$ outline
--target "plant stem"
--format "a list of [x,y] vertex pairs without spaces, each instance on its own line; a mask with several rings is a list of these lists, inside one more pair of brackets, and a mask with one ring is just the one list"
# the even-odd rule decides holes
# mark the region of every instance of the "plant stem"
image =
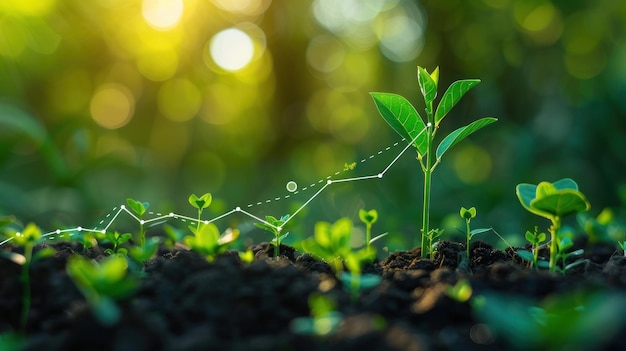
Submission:
[[549,229],[551,235],[550,252],[549,268],[550,272],[554,272],[556,267],[556,261],[558,249],[557,234],[560,229],[560,218],[556,216],[551,218],[552,225]]
[[[426,257],[427,251],[430,258],[430,247],[426,248],[426,238],[429,233],[429,218],[430,196],[431,185],[432,167],[432,140],[433,142],[432,123],[431,126],[427,126],[427,140],[426,163],[424,170],[424,190],[423,209],[422,226],[421,249],[421,256],[422,258]],[[429,115],[429,121],[431,118],[429,113]]]
[[274,253],[274,257],[279,257],[280,253],[280,244],[279,240],[280,236],[280,231],[276,230],[275,235],[276,239],[274,245],[275,243]]
[[23,286],[23,299],[21,319],[21,327],[23,332],[27,331],[26,330],[28,318],[31,302],[31,289],[29,275],[30,268],[30,264],[32,259],[33,245],[31,244],[26,244],[24,248],[24,253],[25,261],[23,267],[22,266],[21,278]]
[[470,223],[470,219],[467,219],[466,217],[466,230],[467,236],[466,251],[466,255],[469,262],[470,259],[470,242],[471,238]]
[[366,223],[366,247],[369,251],[370,246],[371,234],[371,230],[372,224],[370,223]]

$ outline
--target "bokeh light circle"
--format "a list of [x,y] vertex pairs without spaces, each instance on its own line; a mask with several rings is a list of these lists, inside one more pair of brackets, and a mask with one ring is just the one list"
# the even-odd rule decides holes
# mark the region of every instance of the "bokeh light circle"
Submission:
[[142,14],[147,23],[152,27],[159,30],[167,30],[176,26],[180,21],[182,17],[184,8],[183,1],[181,0],[143,0],[142,5]]
[[92,119],[99,125],[108,129],[116,129],[124,126],[130,121],[134,113],[135,99],[129,89],[122,85],[116,84],[105,85],[97,89],[90,102],[90,111]]
[[217,33],[211,40],[209,45],[210,55],[214,62],[221,68],[228,71],[237,71],[242,69],[250,63],[254,55],[254,45],[253,41],[249,35],[243,31],[237,28],[229,28]]

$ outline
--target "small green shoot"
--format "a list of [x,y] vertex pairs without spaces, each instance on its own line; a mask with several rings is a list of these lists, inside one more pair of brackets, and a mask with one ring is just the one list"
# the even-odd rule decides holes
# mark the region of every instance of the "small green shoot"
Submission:
[[461,279],[453,286],[446,286],[445,292],[447,296],[457,301],[462,303],[468,301],[472,297],[473,291],[472,287],[470,283],[467,279]]
[[426,246],[426,239],[430,232],[429,221],[430,198],[432,173],[440,162],[445,152],[471,134],[496,121],[496,118],[488,117],[477,120],[453,131],[442,140],[435,151],[434,146],[435,137],[442,120],[469,90],[481,82],[477,79],[460,80],[451,84],[445,92],[436,108],[434,103],[437,95],[439,72],[438,67],[430,74],[423,67],[418,67],[418,81],[421,93],[425,102],[426,119],[423,119],[410,102],[400,95],[374,92],[370,93],[373,98],[377,108],[384,120],[401,136],[408,142],[412,143],[416,149],[424,176],[424,187],[421,246],[421,257],[427,257],[431,249]]
[[434,241],[443,235],[444,231],[443,229],[434,228],[429,230],[429,231],[426,235],[426,239],[428,246],[428,253],[427,257],[431,259],[433,255],[436,250],[437,243],[438,242]]
[[274,234],[274,238],[271,242],[274,247],[274,257],[278,257],[280,254],[280,248],[281,242],[290,234],[288,232],[282,235],[280,234],[283,228],[283,226],[288,220],[290,215],[284,215],[278,219],[272,216],[266,216],[265,223],[255,223],[255,227],[256,226],[262,229],[270,232]]
[[24,252],[23,254],[12,252],[7,253],[3,252],[3,256],[15,263],[22,266],[20,278],[23,287],[22,304],[22,312],[20,321],[22,330],[26,330],[32,299],[31,295],[30,272],[31,265],[41,259],[53,256],[55,254],[55,250],[49,247],[43,248],[34,253],[34,247],[42,241],[42,233],[39,227],[32,223],[30,223],[20,232],[11,228],[6,234],[11,238],[14,245],[23,248]]
[[202,224],[199,230],[192,229],[194,236],[185,236],[182,242],[193,250],[204,256],[209,262],[213,262],[218,255],[226,251],[230,246],[239,236],[239,229],[229,229],[221,236],[216,225],[212,223],[207,224]]
[[531,252],[523,250],[517,252],[519,256],[531,262],[532,267],[538,268],[538,256],[539,250],[541,243],[545,242],[547,238],[546,234],[543,232],[539,232],[538,227],[535,225],[534,232],[526,231],[525,236],[526,240],[531,244]]
[[469,262],[470,260],[470,246],[471,240],[475,235],[484,233],[493,230],[490,228],[483,228],[471,230],[470,223],[472,219],[476,217],[477,212],[475,206],[468,209],[461,207],[460,212],[460,216],[465,220],[466,224],[466,232],[465,230],[466,238],[466,257]]
[[109,232],[105,233],[105,237],[113,246],[113,248],[109,248],[104,251],[107,255],[117,254],[121,254],[126,255],[129,251],[125,248],[121,247],[121,245],[128,241],[132,238],[132,233],[125,233],[121,234],[116,231],[114,232]]
[[330,298],[318,293],[313,293],[309,296],[308,301],[309,307],[311,312],[309,317],[298,317],[291,321],[290,328],[292,331],[298,334],[319,336],[321,337],[333,334],[338,328],[343,319],[342,314],[336,310],[335,302]]
[[200,230],[201,220],[202,213],[204,209],[209,207],[212,201],[212,196],[210,193],[206,193],[199,197],[194,194],[191,194],[188,199],[188,201],[192,206],[198,210],[198,214],[196,230]]
[[[380,281],[380,277],[373,275],[362,275],[362,268],[364,264],[371,262],[375,259],[376,251],[374,247],[370,246],[357,250],[353,250],[351,246],[351,238],[353,225],[351,220],[347,218],[342,218],[332,224],[327,222],[316,222],[314,236],[301,242],[304,250],[329,263],[337,276],[349,289],[353,301],[356,301],[361,291],[376,286]],[[343,272],[344,263],[349,272]]]
[[96,318],[104,325],[112,325],[118,321],[121,313],[115,301],[116,300],[129,296],[135,291],[138,286],[138,279],[129,272],[127,259],[120,255],[113,255],[107,257],[99,263],[85,258],[81,256],[75,255],[69,258],[66,268],[68,275],[85,298],[92,310]]
[[365,240],[368,251],[371,243],[387,235],[389,233],[384,233],[377,236],[371,239],[371,231],[372,225],[378,220],[378,215],[377,211],[373,209],[368,211],[361,209],[359,212],[359,217],[362,222],[366,225],[366,240]]
[[242,252],[238,252],[239,257],[242,262],[248,264],[252,263],[254,259],[254,253],[253,251],[248,249],[248,250]]
[[138,245],[143,246],[145,245],[145,240],[146,232],[144,226],[145,221],[143,220],[143,216],[147,210],[150,205],[146,202],[140,202],[129,197],[126,201],[127,205],[136,216],[140,226],[137,241]]
[[549,268],[552,273],[556,270],[556,266],[558,250],[558,233],[561,227],[561,220],[564,216],[575,213],[589,210],[590,205],[583,194],[578,190],[578,186],[576,182],[569,178],[565,178],[553,183],[543,181],[537,185],[523,183],[516,186],[516,193],[520,202],[524,208],[530,212],[550,220],[552,224],[549,229],[551,235]]

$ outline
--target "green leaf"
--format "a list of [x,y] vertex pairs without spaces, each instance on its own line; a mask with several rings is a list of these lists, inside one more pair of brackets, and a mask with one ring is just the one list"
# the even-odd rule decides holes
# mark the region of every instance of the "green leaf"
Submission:
[[367,211],[363,209],[360,209],[359,213],[359,217],[362,222],[366,224],[373,224],[377,221],[378,217],[378,212],[374,209]]
[[135,214],[141,217],[146,211],[147,207],[147,203],[142,203],[133,199],[129,198],[126,201],[128,206]]
[[492,230],[492,228],[478,228],[480,229],[475,229],[470,231],[470,237],[472,237],[476,235],[488,232]]
[[469,90],[481,82],[480,80],[476,79],[470,79],[466,80],[460,80],[455,82],[450,85],[442,97],[437,108],[435,115],[435,126],[438,127],[441,121]]
[[32,261],[33,263],[41,259],[51,257],[55,255],[56,251],[56,250],[50,247],[47,247],[40,250],[33,254]]
[[525,250],[519,250],[518,252],[517,250],[517,255],[523,259],[527,261],[533,262],[534,260],[534,256],[532,252]]
[[15,217],[11,216],[1,216],[0,219],[0,228],[12,223],[15,221]]
[[210,193],[206,193],[200,197],[196,196],[195,194],[191,194],[188,199],[189,203],[194,207],[201,210],[207,208],[211,204],[212,200],[212,196]]
[[374,92],[370,94],[373,98],[379,112],[385,121],[402,137],[409,142],[417,139],[413,143],[420,157],[423,157],[427,151],[427,133],[424,133],[426,127],[422,118],[412,105],[403,97],[397,94],[385,93],[378,93]]
[[525,235],[525,239],[530,243],[532,244],[536,244],[537,242],[537,238],[534,233],[530,232],[531,231],[526,231]]
[[429,73],[422,67],[418,67],[418,81],[422,95],[423,95],[429,113],[432,113],[432,103],[436,97],[437,93],[437,85]]
[[472,219],[476,217],[476,208],[474,207],[469,208],[471,209],[467,209],[463,207],[461,207],[460,212],[460,216],[465,219]]
[[486,117],[475,121],[468,125],[460,128],[452,132],[442,140],[438,147],[436,151],[436,156],[438,160],[440,159],[447,150],[473,133],[482,128],[498,120],[495,118],[490,117]]
[[549,195],[544,195],[543,197],[534,199],[530,204],[530,207],[544,213],[548,213],[553,216],[563,217],[563,216],[581,211],[585,211],[589,209],[590,205],[582,193],[576,190],[561,190],[556,193]]
[[573,180],[569,178],[563,178],[551,184],[558,190],[564,190],[568,189],[575,190],[579,190],[578,184]]

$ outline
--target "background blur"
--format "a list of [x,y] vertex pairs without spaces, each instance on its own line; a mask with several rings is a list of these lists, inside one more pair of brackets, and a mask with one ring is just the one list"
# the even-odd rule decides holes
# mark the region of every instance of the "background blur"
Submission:
[[[398,0],[142,0],[2,0],[0,6],[0,214],[13,214],[24,222],[35,221],[45,229],[93,225],[128,197],[151,203],[150,210],[196,215],[187,202],[188,194],[211,192],[215,199],[205,218],[218,215],[239,206],[261,217],[291,213],[312,196],[319,187],[291,194],[284,185],[293,180],[300,190],[343,169],[345,163],[358,162],[355,170],[342,172],[340,178],[376,174],[390,164],[403,145],[384,150],[401,139],[379,116],[368,91],[401,93],[423,112],[416,76],[416,66],[441,69],[439,95],[454,79],[479,78],[483,82],[471,90],[443,122],[439,137],[480,117],[493,116],[500,120],[449,151],[433,177],[432,225],[447,228],[457,226],[459,206],[478,208],[473,227],[494,227],[499,233],[523,240],[523,233],[537,223],[547,228],[548,222],[525,212],[514,195],[515,184],[572,177],[592,203],[592,213],[620,204],[619,188],[626,178],[626,1],[474,0],[420,1]],[[386,243],[393,248],[415,243],[421,222],[422,173],[412,148],[395,163],[384,178],[331,185],[294,218],[287,230],[301,236],[312,235],[314,222],[349,216],[357,223],[359,208],[377,209],[380,217],[373,231],[391,233]],[[221,228],[236,224],[252,238],[255,234],[248,216],[230,216],[217,222]]]

